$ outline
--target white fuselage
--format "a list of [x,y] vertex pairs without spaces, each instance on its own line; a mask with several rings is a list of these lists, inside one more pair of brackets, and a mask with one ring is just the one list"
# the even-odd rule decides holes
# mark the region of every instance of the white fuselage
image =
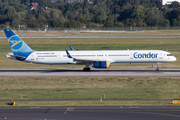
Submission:
[[[82,59],[97,59],[97,61],[108,61],[111,63],[157,63],[170,62],[177,61],[175,60],[177,59],[168,52],[159,50],[109,50],[105,51],[104,50],[100,51],[69,51],[69,52],[73,58]],[[35,51],[29,55],[25,60],[25,62],[28,62],[40,64],[79,64],[75,61],[73,61],[73,59],[67,57],[67,55],[65,51]]]

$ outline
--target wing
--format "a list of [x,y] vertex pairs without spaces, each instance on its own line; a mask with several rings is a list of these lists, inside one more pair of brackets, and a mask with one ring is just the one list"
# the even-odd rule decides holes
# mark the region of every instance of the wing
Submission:
[[80,58],[75,58],[71,56],[67,50],[66,51],[68,58],[70,58],[77,62],[78,63],[92,63],[98,61],[103,61],[101,60],[96,59],[92,59]]
[[71,47],[73,46],[69,46],[72,52],[73,51],[75,50]]

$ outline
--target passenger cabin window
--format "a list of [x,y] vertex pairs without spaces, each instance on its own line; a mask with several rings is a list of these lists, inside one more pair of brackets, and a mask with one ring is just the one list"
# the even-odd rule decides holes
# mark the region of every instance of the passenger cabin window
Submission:
[[167,54],[167,56],[172,56],[172,54]]
[[[95,55],[70,55],[73,57],[93,57],[97,55]],[[63,55],[63,57],[67,57],[67,55]]]
[[104,55],[97,55],[98,57],[102,57]]
[[57,57],[57,55],[39,55],[36,57]]
[[110,56],[130,56],[127,54],[118,54],[116,55],[107,55]]

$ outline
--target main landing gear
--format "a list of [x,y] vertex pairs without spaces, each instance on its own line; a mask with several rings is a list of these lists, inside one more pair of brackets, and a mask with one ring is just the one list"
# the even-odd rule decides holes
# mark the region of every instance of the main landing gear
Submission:
[[158,65],[162,63],[157,63],[157,66],[156,71],[159,71],[159,67],[161,66]]
[[88,68],[84,67],[83,70],[84,71],[90,71],[90,70],[89,66]]
[[86,67],[83,68],[83,71],[90,71],[90,67],[88,66],[91,64],[86,64]]

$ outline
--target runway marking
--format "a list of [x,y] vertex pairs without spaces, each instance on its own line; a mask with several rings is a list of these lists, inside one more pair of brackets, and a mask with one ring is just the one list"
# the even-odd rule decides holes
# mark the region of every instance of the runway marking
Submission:
[[48,113],[51,109],[52,108],[48,108],[44,113]]
[[63,113],[66,114],[68,112],[69,108],[67,108],[67,110]]

